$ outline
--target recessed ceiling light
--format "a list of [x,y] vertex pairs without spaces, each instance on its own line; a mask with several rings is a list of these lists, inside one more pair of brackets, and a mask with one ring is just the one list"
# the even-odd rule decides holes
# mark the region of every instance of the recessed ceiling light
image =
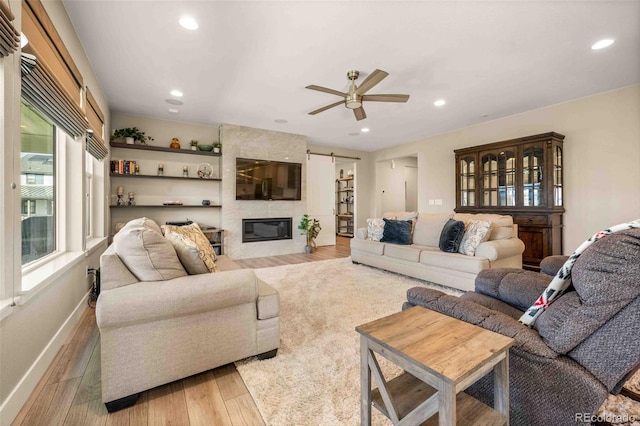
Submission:
[[173,90],[169,93],[173,96],[178,97],[182,97],[184,93],[178,90]]
[[168,110],[170,113],[178,113],[179,111],[177,109],[171,108]]
[[185,28],[190,30],[194,30],[198,29],[198,24],[193,17],[185,16],[181,18],[180,18],[179,22],[181,26]]
[[284,119],[275,119],[274,121],[277,123],[281,124],[285,124],[288,123],[288,120]]
[[361,132],[366,133],[370,131],[370,129],[368,128],[363,128],[362,127]]
[[286,160],[287,160],[290,158],[287,156],[283,158]]
[[358,132],[352,132],[347,134],[350,136],[358,136],[361,134]]
[[434,105],[438,107],[443,106],[447,103],[446,102],[444,99],[439,99],[434,102]]
[[181,101],[174,99],[166,99],[165,102],[172,105],[182,105],[185,104]]
[[593,50],[597,50],[605,48],[610,46],[614,43],[615,39],[602,39],[591,46],[592,51]]
[[489,116],[489,114],[485,113],[486,114],[482,114],[481,117],[484,118]]

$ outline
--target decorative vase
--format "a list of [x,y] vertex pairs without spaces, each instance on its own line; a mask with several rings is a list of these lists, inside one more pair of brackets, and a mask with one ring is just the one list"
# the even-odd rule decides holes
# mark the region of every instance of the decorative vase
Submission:
[[173,138],[170,145],[170,148],[175,149],[180,149],[180,145],[179,140],[178,138]]
[[125,137],[125,143],[128,144],[134,144],[134,138],[132,137]]
[[313,247],[310,245],[305,245],[304,250],[305,254],[311,254],[313,250]]

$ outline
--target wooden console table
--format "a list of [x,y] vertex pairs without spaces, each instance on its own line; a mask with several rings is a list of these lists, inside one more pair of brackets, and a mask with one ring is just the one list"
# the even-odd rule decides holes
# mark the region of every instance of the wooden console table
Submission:
[[[361,425],[371,425],[371,406],[376,407],[396,425],[416,425],[428,420],[427,425],[449,425],[464,424],[509,425],[509,394],[508,351],[514,340],[510,338],[419,306],[355,327],[361,335]],[[492,370],[494,374],[494,409],[464,393],[465,389]],[[386,358],[406,371],[399,376],[386,383],[375,354]],[[379,388],[371,391],[372,373]]]

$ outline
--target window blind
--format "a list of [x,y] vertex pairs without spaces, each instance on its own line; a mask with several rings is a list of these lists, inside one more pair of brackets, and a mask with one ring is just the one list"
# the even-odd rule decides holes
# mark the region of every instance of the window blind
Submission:
[[96,159],[101,160],[105,158],[108,152],[104,138],[104,116],[96,101],[88,87],[85,89],[86,101],[86,114],[89,127],[93,132],[92,136],[87,138],[86,151]]
[[12,23],[15,18],[9,7],[8,3],[3,0],[0,0],[0,57],[4,57],[16,51],[19,45],[20,39],[20,33],[15,28]]

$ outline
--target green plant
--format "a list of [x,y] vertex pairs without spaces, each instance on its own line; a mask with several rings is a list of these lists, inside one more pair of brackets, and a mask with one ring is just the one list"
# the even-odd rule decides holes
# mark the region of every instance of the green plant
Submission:
[[198,145],[198,141],[196,140],[191,140],[190,142],[191,146],[196,146]]
[[221,148],[222,146],[223,145],[219,142],[214,142],[213,145],[214,148]]
[[122,138],[131,137],[135,140],[139,141],[143,144],[155,140],[151,137],[144,134],[146,133],[135,127],[129,128],[116,129],[113,134],[113,139],[117,139]]
[[306,235],[307,243],[308,247],[309,246],[315,247],[315,239],[318,235],[321,229],[320,224],[318,220],[314,218],[310,218],[308,214],[304,214],[297,229],[302,230],[302,234]]

